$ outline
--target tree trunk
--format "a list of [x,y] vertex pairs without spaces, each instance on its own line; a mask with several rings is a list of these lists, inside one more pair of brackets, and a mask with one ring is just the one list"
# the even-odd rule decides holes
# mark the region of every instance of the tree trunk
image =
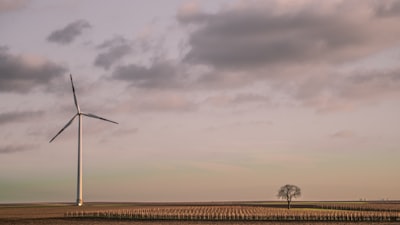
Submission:
[[292,208],[291,207],[291,201],[288,200],[287,203],[288,201],[288,209]]

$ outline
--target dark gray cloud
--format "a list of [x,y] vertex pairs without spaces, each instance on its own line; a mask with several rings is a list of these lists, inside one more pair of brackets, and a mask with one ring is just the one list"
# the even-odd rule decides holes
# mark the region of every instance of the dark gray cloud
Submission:
[[165,61],[155,61],[151,66],[147,67],[133,64],[122,66],[117,67],[112,75],[113,79],[127,81],[133,86],[143,88],[162,88],[176,88],[182,86],[182,80],[180,75],[179,70],[175,65],[169,62]]
[[47,38],[47,41],[65,45],[70,43],[74,41],[76,37],[77,37],[82,34],[82,32],[86,29],[91,28],[91,25],[85,20],[78,20],[76,21],[71,23],[61,29],[53,31]]
[[[400,88],[396,73],[386,74],[382,71],[372,71],[361,75],[357,72],[341,73],[344,64],[351,65],[375,54],[380,53],[398,44],[400,33],[397,14],[398,4],[394,1],[383,3],[379,1],[308,1],[288,7],[276,7],[276,1],[266,2],[257,0],[249,4],[244,2],[234,6],[229,5],[214,13],[206,13],[195,7],[179,11],[176,18],[189,32],[183,55],[183,63],[177,64],[161,60],[155,61],[146,66],[133,63],[119,66],[116,62],[129,53],[119,50],[118,46],[123,46],[130,50],[132,46],[123,38],[110,39],[97,47],[103,51],[96,59],[95,65],[108,69],[113,66],[112,78],[116,80],[127,81],[131,86],[158,91],[157,89],[179,89],[200,91],[213,89],[226,91],[227,96],[212,96],[203,101],[213,106],[234,107],[238,105],[251,104],[255,106],[274,104],[294,104],[313,108],[320,112],[330,112],[351,109],[370,100],[398,96]],[[240,94],[244,89],[252,85],[265,88],[266,92],[261,91],[252,94]],[[148,109],[155,109],[163,111],[162,103],[153,102],[139,106]]]
[[42,116],[43,116],[44,112],[42,111],[16,111],[14,112],[10,112],[0,113],[0,125],[5,125],[3,124],[18,122],[33,121],[33,120]]
[[[359,57],[372,52],[383,46],[387,46],[396,42],[400,32],[400,28],[393,26],[393,22],[375,17],[373,13],[361,12],[365,7],[358,7],[357,3],[361,6],[372,5],[371,1],[343,1],[326,12],[321,12],[319,7],[312,7],[312,4],[324,4],[317,1],[296,10],[277,13],[268,4],[259,2],[253,6],[239,7],[223,10],[213,14],[205,14],[201,16],[197,13],[193,14],[193,19],[187,14],[183,19],[181,15],[176,18],[183,24],[194,24],[200,27],[190,34],[188,42],[190,49],[185,58],[186,62],[209,65],[221,69],[244,69],[272,65],[280,65],[284,66],[289,63],[326,62],[342,62]],[[395,8],[397,4],[393,4],[389,11]],[[382,37],[382,31],[388,36]]]
[[[371,100],[382,100],[400,95],[399,69],[392,72],[381,70],[341,72],[343,65],[351,65],[398,46],[400,33],[400,27],[396,25],[400,22],[400,3],[396,1],[353,0],[349,1],[306,1],[301,3],[289,2],[283,4],[279,1],[255,1],[249,4],[245,2],[229,5],[214,13],[203,12],[198,8],[192,6],[179,11],[176,18],[189,32],[186,53],[183,58],[184,63],[208,68],[208,70],[197,77],[192,86],[199,88],[227,89],[233,91],[256,83],[271,91],[270,102],[282,102],[281,98],[286,99],[283,104],[298,104],[316,109],[319,112],[329,112],[352,109]],[[218,97],[209,99],[211,103],[219,105],[233,105],[234,101],[233,97]]]
[[0,154],[7,154],[20,152],[32,150],[36,148],[38,146],[34,145],[8,145],[6,146],[0,146]]
[[124,56],[132,52],[133,51],[132,44],[127,40],[122,37],[114,37],[113,39],[109,40],[106,41],[98,46],[98,48],[104,50],[104,51],[97,56],[94,62],[95,67],[96,66],[101,67],[107,70],[115,63],[119,60]]
[[5,47],[1,47],[0,50],[0,92],[8,92],[25,93],[30,91],[38,86],[44,86],[53,80],[61,75],[66,72],[66,69],[62,66],[52,62],[43,60],[39,63],[32,63],[28,60],[21,56],[16,56],[9,53]]
[[374,8],[373,8],[377,16],[386,17],[396,17],[400,16],[400,2],[396,0],[388,0],[384,1],[380,1],[377,3],[376,4]]

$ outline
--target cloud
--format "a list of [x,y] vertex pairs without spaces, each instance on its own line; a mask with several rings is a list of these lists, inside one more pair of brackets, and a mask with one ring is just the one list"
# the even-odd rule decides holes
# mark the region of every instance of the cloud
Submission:
[[[342,62],[371,53],[383,46],[387,46],[397,42],[397,38],[400,33],[400,29],[394,28],[395,21],[382,19],[369,9],[375,6],[372,1],[340,1],[328,5],[320,1],[307,1],[293,10],[275,10],[276,0],[266,3],[262,1],[251,1],[251,3],[245,3],[240,7],[229,7],[214,14],[195,11],[191,13],[178,13],[177,18],[182,24],[194,24],[200,27],[190,34],[188,42],[190,49],[184,60],[191,63],[211,65],[216,68],[246,69],[256,66],[264,66],[272,64],[301,63],[311,60],[318,62]],[[397,3],[385,7],[387,12],[397,8]],[[388,34],[384,38],[381,33]]]
[[28,0],[0,0],[0,13],[15,11],[19,10],[25,7],[29,4],[30,1]]
[[382,70],[368,71],[354,71],[345,73],[340,70],[344,64],[350,64],[397,47],[400,30],[397,25],[400,19],[400,3],[396,1],[371,1],[367,0],[341,1],[316,1],[312,0],[300,1],[255,1],[235,1],[225,5],[219,10],[212,13],[203,11],[197,2],[184,4],[178,11],[176,18],[183,27],[188,27],[187,51],[183,58],[183,62],[189,65],[206,67],[208,71],[198,76],[192,86],[199,88],[206,88],[238,90],[256,83],[265,87],[273,92],[269,99],[280,101],[282,95],[299,105],[315,108],[318,112],[331,112],[339,110],[350,110],[372,99],[380,100],[395,96],[399,93],[398,71],[390,72]]
[[269,98],[265,96],[260,95],[251,93],[239,93],[241,94],[236,95],[234,99],[233,100],[234,103],[240,103],[238,104],[245,103],[264,102],[268,102],[269,100]]
[[146,91],[146,93],[141,95],[136,95],[129,99],[123,102],[117,107],[114,108],[114,110],[119,112],[150,113],[158,113],[171,112],[175,113],[188,112],[192,112],[197,110],[199,105],[190,96],[183,93],[178,93],[174,90],[172,91],[162,90],[160,91],[153,90],[149,91]]
[[7,146],[0,146],[0,154],[7,154],[20,152],[32,150],[36,148],[38,146],[34,145],[9,145]]
[[131,86],[148,89],[161,88],[161,89],[170,88],[175,88],[183,86],[182,77],[178,67],[171,62],[167,61],[156,61],[148,67],[140,65],[132,64],[127,65],[123,66],[118,66],[113,73],[112,76],[115,79],[130,82]]
[[0,113],[0,124],[3,125],[9,123],[19,122],[32,121],[32,119],[35,119],[42,116],[45,113],[42,111],[15,111],[17,112],[12,112]]
[[71,23],[61,29],[53,31],[47,38],[48,41],[56,43],[66,45],[64,44],[69,44],[75,40],[75,38],[82,34],[82,32],[86,29],[91,28],[91,25],[85,20],[78,20],[76,21]]
[[0,47],[0,92],[5,92],[26,93],[39,86],[44,86],[49,83],[54,79],[66,72],[66,69],[62,66],[55,63],[47,60],[43,58],[36,56],[21,55],[17,56],[9,53],[5,47]]
[[377,16],[386,17],[396,17],[400,16],[400,2],[395,0],[390,0],[388,1],[380,1],[379,4],[376,4],[374,10]]
[[256,74],[246,73],[248,72],[235,71],[213,70],[197,76],[196,80],[192,84],[193,87],[204,89],[234,89],[242,87],[249,85],[253,82],[262,80],[258,79]]
[[203,103],[214,106],[215,107],[227,107],[238,106],[244,104],[260,103],[262,104],[269,103],[270,99],[267,97],[262,95],[251,93],[239,93],[232,96],[228,95],[217,95],[211,96],[205,99]]
[[397,68],[390,70],[385,69],[381,70],[371,70],[365,71],[359,70],[353,71],[349,74],[345,75],[336,73],[332,73],[325,76],[320,76],[305,80],[303,83],[299,83],[294,95],[303,105],[315,108],[317,112],[326,113],[340,111],[348,111],[353,110],[363,104],[374,101],[377,102],[388,99],[397,99],[400,95],[400,68]]
[[126,55],[132,52],[132,44],[127,40],[122,37],[115,37],[112,39],[104,42],[98,46],[99,49],[103,49],[106,51],[104,51],[97,56],[94,62],[95,67],[96,66],[101,67],[107,70],[116,62]]
[[352,138],[356,136],[354,132],[350,130],[342,130],[338,131],[330,135],[330,137],[335,138],[341,138],[339,139],[346,138]]
[[206,19],[207,17],[207,15],[203,12],[199,3],[200,2],[196,2],[192,1],[193,2],[186,2],[182,4],[178,10],[177,17],[178,21],[179,21],[183,23],[188,23],[195,22],[197,23]]
[[162,97],[149,99],[146,101],[141,102],[137,107],[141,110],[139,111],[154,112],[186,112],[196,110],[197,106],[196,104],[187,98],[182,96],[176,95],[170,95],[172,94]]
[[371,99],[383,97],[387,97],[394,94],[397,97],[400,93],[400,67],[391,71],[384,70],[382,71],[372,71],[360,73],[356,73],[353,75],[348,77],[343,81],[348,85],[341,85],[342,88],[340,94],[343,98],[354,98],[359,99],[366,98]]

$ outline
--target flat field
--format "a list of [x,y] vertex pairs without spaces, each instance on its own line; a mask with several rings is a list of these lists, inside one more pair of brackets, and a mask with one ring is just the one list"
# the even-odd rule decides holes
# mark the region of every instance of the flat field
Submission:
[[0,204],[0,224],[14,224],[18,225],[27,224],[84,224],[102,225],[107,224],[118,224],[123,225],[127,224],[140,225],[146,224],[165,225],[176,224],[201,225],[232,224],[241,225],[272,224],[276,225],[293,224],[303,225],[308,224],[318,225],[329,224],[348,224],[353,222],[358,225],[375,224],[400,224],[400,202],[295,202],[291,210],[285,209],[285,204],[277,202],[215,202],[213,203],[86,203],[81,208],[67,203],[18,204]]

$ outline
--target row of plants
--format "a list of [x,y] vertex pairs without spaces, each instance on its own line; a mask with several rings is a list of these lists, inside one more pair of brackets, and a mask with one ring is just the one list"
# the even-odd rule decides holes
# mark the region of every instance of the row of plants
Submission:
[[359,203],[333,203],[329,204],[326,204],[318,205],[318,208],[326,209],[341,210],[349,210],[356,211],[354,210],[363,211],[377,211],[396,212],[400,212],[400,204],[380,203],[365,203],[367,204]]
[[395,221],[400,222],[400,212],[370,211],[353,211],[331,210],[317,210],[303,209],[289,210],[278,208],[270,208],[242,206],[191,206],[185,207],[181,207],[158,207],[138,208],[118,210],[100,211],[77,211],[65,213],[65,217],[84,218],[126,219],[131,220],[184,220],[207,221],[348,221],[354,221],[393,222]]

